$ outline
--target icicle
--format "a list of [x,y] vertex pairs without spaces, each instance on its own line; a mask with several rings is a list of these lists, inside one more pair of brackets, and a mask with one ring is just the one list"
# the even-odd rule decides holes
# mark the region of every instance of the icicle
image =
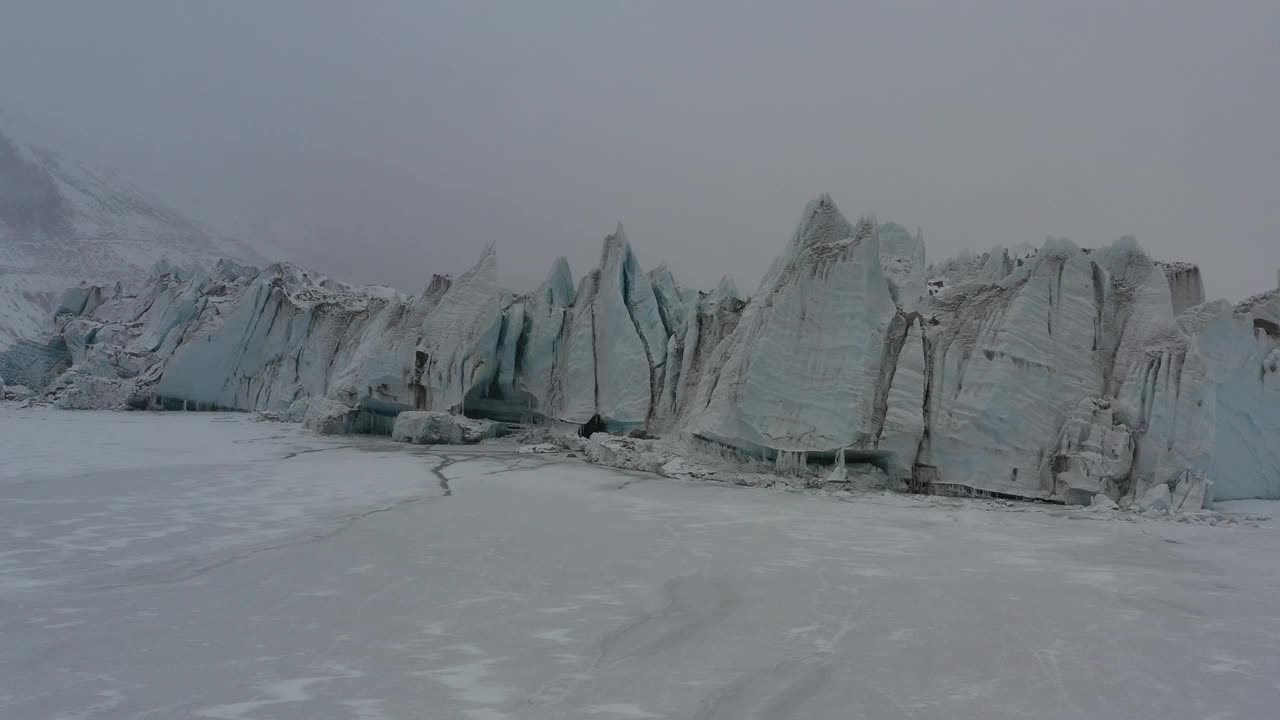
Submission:
[[847,482],[848,478],[846,466],[846,452],[844,448],[841,448],[836,451],[836,456],[834,466],[831,472],[826,478],[826,482],[830,483],[835,482]]
[[807,470],[807,453],[803,451],[779,451],[775,458],[775,469],[779,474],[788,475],[803,475]]

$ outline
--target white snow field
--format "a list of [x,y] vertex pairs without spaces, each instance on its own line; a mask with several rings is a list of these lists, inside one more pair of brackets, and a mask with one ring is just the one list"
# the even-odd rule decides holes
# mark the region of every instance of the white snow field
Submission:
[[619,472],[559,455],[520,453],[511,443],[444,448],[398,444],[372,437],[321,437],[240,414],[74,412],[5,408],[0,416],[0,718],[466,719],[1037,718],[1275,718],[1280,696],[1280,531],[1274,522],[1208,526],[1134,518],[1131,522],[1062,507],[877,494],[844,497],[753,489]]

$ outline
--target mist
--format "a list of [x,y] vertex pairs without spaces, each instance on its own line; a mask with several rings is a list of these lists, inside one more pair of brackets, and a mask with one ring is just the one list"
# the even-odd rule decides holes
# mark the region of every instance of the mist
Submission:
[[144,0],[85,3],[6,0],[0,25],[0,107],[17,110],[100,162],[128,169],[159,195],[215,228],[344,279],[417,290],[435,273],[464,271],[487,241],[497,241],[502,279],[517,290],[536,286],[556,255],[566,255],[578,276],[595,264],[602,239],[621,220],[646,268],[665,260],[685,284],[709,289],[725,273],[749,292],[781,250],[806,201],[827,190],[848,216],[871,213],[923,231],[930,259],[1062,235],[1092,247],[1131,233],[1157,258],[1198,263],[1209,295],[1238,299],[1276,286],[1280,198],[1280,5],[1273,2],[886,3],[613,3],[470,3],[293,1],[190,3]]

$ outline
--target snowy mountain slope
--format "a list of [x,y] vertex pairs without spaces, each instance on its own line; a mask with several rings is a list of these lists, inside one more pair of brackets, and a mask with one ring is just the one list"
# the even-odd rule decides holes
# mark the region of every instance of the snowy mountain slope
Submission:
[[62,291],[83,282],[106,285],[122,280],[141,281],[158,261],[181,267],[211,267],[222,257],[260,264],[265,259],[244,243],[213,233],[146,193],[121,174],[91,167],[63,155],[35,138],[43,133],[0,115],[0,348],[51,332],[53,304]]
[[797,229],[753,298],[742,300],[730,280],[709,294],[681,288],[668,267],[644,272],[621,227],[604,240],[600,262],[574,286],[567,262],[556,260],[542,288],[524,296],[497,286],[497,252],[489,245],[475,266],[457,279],[438,275],[419,296],[351,286],[280,264],[258,270],[225,262],[207,274],[161,272],[137,292],[119,286],[81,290],[62,300],[55,341],[39,348],[52,380],[45,397],[65,406],[214,407],[267,411],[298,418],[316,398],[351,431],[385,431],[394,415],[409,409],[459,412],[506,421],[566,421],[594,430],[687,437],[722,452],[772,460],[781,473],[815,473],[810,464],[871,463],[890,480],[937,492],[985,492],[1077,502],[1102,494],[1126,503],[1166,490],[1172,505],[1188,510],[1220,498],[1280,497],[1280,380],[1280,290],[1233,306],[1222,301],[1179,307],[1199,298],[1197,269],[1154,261],[1129,237],[1095,250],[1052,238],[1039,248],[998,249],[927,266],[922,236],[868,217],[851,223],[825,194],[808,206]]

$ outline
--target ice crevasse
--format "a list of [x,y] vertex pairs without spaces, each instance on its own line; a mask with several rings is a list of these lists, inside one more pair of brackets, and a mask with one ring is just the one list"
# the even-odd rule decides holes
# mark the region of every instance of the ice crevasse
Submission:
[[211,408],[269,412],[301,420],[314,398],[349,409],[342,426],[353,432],[389,433],[401,411],[440,411],[509,422],[565,422],[622,433],[674,436],[772,462],[782,471],[815,463],[864,462],[920,489],[976,491],[1086,503],[1095,494],[1132,499],[1164,484],[1178,508],[1202,507],[1213,500],[1280,496],[1280,290],[1238,302],[1206,301],[1197,267],[1153,260],[1131,237],[1092,250],[1052,237],[1040,247],[1002,248],[928,264],[922,234],[866,216],[851,222],[826,194],[807,205],[796,230],[751,297],[743,299],[730,279],[708,293],[683,287],[665,264],[646,272],[621,225],[604,240],[598,265],[576,281],[564,258],[553,260],[545,282],[531,293],[513,293],[498,284],[496,247],[489,245],[472,268],[457,277],[436,275],[418,295],[348,284],[283,264],[254,269],[228,261],[196,274],[161,268],[140,287],[79,288],[60,305],[56,334],[45,347],[45,398],[66,407]]

